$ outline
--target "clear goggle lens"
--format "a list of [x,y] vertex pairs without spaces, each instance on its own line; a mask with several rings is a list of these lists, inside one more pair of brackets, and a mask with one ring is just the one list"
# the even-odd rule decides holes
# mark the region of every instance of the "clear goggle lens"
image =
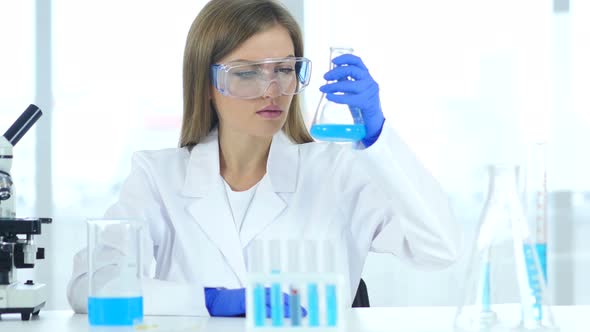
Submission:
[[276,83],[278,90],[281,95],[294,95],[300,93],[309,83],[311,72],[311,60],[301,57],[288,57],[286,58],[274,58],[253,62],[237,62],[226,64],[217,64],[212,66],[212,78],[213,84],[218,91],[224,95],[245,99],[251,99],[263,96],[272,84]]

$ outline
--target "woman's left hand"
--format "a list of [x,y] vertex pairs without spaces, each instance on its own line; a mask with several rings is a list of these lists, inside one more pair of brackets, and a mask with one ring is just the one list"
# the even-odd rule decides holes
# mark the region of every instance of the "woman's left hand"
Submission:
[[371,146],[378,138],[381,132],[383,125],[385,119],[381,109],[379,94],[379,86],[370,75],[368,70],[360,58],[352,54],[344,54],[333,59],[333,63],[337,66],[323,76],[328,81],[337,81],[320,87],[320,91],[326,94],[327,99],[336,103],[345,104],[351,107],[360,108],[366,128],[366,136],[362,141],[365,147]]

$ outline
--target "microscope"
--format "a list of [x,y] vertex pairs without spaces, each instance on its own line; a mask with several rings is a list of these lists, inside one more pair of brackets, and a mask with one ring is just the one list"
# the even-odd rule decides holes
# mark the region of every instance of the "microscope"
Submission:
[[32,279],[22,283],[15,280],[16,269],[29,269],[34,267],[35,259],[44,259],[44,249],[36,246],[33,236],[41,234],[41,225],[51,223],[51,218],[16,218],[14,187],[10,173],[13,155],[12,149],[41,116],[43,112],[36,106],[31,104],[0,139],[0,315],[8,313],[21,313],[21,320],[29,320],[32,315],[37,315],[47,300],[47,291],[45,285],[36,283]]

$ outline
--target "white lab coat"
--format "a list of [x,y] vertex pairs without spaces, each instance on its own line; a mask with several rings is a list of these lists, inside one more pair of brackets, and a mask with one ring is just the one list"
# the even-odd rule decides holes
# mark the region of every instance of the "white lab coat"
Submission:
[[[335,240],[340,249],[337,266],[346,277],[350,291],[348,304],[354,296],[368,251],[389,253],[420,266],[438,268],[447,266],[457,259],[461,245],[461,236],[458,226],[453,220],[447,197],[433,177],[427,172],[390,126],[386,123],[377,142],[367,149],[359,150],[336,144],[323,143],[293,144],[282,131],[273,137],[268,159],[266,175],[262,178],[239,233],[236,229],[219,170],[218,131],[213,132],[190,152],[186,147],[134,153],[131,173],[124,183],[119,201],[107,211],[106,217],[142,218],[149,230],[145,239],[143,293],[145,315],[209,315],[205,305],[203,287],[244,288],[247,270],[244,253],[252,239],[269,239],[283,236]],[[85,312],[87,300],[86,251],[81,251],[74,259],[74,270],[68,289],[68,299],[76,312]],[[117,254],[113,251],[104,255],[104,265],[108,266]],[[155,259],[155,275],[150,275],[150,264]]]

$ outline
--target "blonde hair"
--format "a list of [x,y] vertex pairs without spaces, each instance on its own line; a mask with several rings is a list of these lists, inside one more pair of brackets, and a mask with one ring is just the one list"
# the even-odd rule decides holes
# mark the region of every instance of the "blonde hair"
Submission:
[[[211,0],[204,7],[191,25],[188,35],[184,53],[183,70],[183,116],[180,140],[180,147],[192,147],[197,144],[217,126],[219,120],[209,97],[212,89],[210,67],[231,52],[253,35],[278,25],[282,26],[288,30],[294,46],[295,56],[299,57],[303,56],[303,40],[299,26],[288,10],[275,0]],[[306,127],[302,116],[299,96],[295,95],[292,100],[283,130],[288,137],[295,143],[304,143],[313,141]]]

